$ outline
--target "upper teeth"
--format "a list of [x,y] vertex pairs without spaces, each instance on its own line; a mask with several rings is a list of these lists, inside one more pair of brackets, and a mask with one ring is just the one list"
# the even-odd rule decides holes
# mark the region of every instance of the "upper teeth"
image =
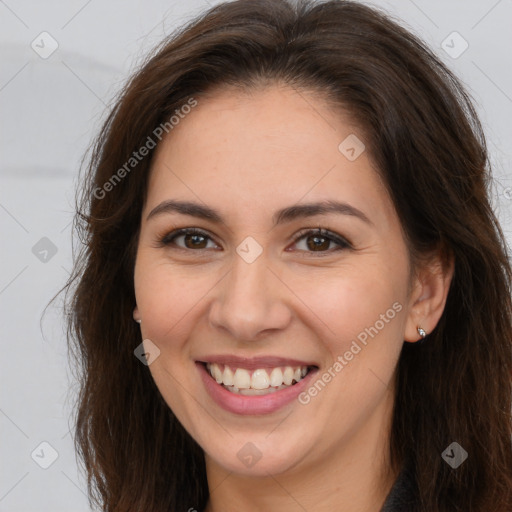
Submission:
[[266,369],[256,369],[251,373],[247,370],[243,368],[236,368],[234,372],[227,364],[223,369],[217,363],[207,363],[206,367],[214,379],[220,384],[227,386],[233,386],[239,389],[248,389],[263,390],[272,387],[279,387],[283,385],[291,385],[293,381],[298,382],[307,374],[308,370],[307,366],[297,367],[286,366],[285,368],[276,367],[270,371],[270,375]]

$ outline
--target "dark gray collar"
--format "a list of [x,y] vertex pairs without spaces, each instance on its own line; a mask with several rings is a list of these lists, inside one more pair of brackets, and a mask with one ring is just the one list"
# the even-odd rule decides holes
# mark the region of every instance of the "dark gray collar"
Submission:
[[417,491],[415,481],[413,475],[411,463],[406,463],[403,468],[390,491],[380,512],[414,512],[418,506],[417,499]]

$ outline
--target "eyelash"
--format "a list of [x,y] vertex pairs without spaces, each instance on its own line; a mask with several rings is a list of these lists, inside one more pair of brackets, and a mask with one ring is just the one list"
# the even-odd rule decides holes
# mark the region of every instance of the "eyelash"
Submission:
[[[311,254],[315,257],[322,257],[323,255],[338,251],[345,249],[352,249],[352,245],[347,240],[333,232],[319,227],[315,229],[307,229],[299,231],[293,242],[295,244],[303,238],[310,236],[317,236],[328,239],[330,241],[336,243],[339,247],[333,250],[319,251],[303,251]],[[160,246],[168,246],[172,245],[174,240],[180,236],[185,235],[198,235],[213,240],[207,233],[196,228],[181,228],[166,234],[159,239]],[[176,246],[175,248],[179,250],[188,252],[193,251],[203,251],[207,249],[192,249]]]

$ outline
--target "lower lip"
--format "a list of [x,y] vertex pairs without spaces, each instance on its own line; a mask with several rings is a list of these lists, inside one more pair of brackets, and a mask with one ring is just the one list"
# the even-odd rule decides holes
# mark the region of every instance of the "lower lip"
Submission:
[[241,415],[249,415],[268,414],[276,411],[298,398],[296,397],[307,388],[311,379],[317,371],[316,369],[309,371],[307,375],[296,384],[281,390],[264,395],[256,395],[250,396],[238,394],[229,391],[215,381],[206,369],[205,365],[201,363],[196,363],[202,379],[207,391],[213,400],[221,407],[230,412]]

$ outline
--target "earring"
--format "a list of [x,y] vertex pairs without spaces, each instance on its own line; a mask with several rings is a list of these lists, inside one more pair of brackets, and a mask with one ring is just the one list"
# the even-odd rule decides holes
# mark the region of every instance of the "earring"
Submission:
[[135,319],[136,322],[140,324],[141,324],[141,319]]
[[425,330],[421,327],[419,326],[418,325],[417,330],[420,336],[424,339],[425,339],[427,334]]

